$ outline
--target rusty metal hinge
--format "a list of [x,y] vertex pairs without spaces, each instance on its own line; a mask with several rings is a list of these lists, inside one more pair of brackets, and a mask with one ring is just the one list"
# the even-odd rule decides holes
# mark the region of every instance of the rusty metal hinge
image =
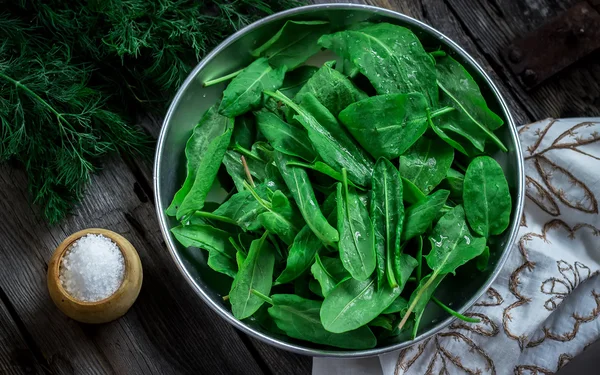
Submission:
[[523,85],[528,89],[536,86],[565,68],[600,48],[600,13],[595,9],[600,9],[600,0],[590,0],[576,4],[561,15],[551,20],[536,30],[512,42],[504,52],[504,56],[511,69],[520,79]]

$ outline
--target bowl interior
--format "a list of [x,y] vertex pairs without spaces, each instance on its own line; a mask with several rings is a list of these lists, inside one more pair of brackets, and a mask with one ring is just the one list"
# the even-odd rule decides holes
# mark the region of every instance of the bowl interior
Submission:
[[[174,101],[165,120],[158,146],[155,169],[155,186],[159,219],[167,244],[177,264],[193,287],[206,302],[237,327],[265,341],[283,348],[310,355],[361,356],[377,354],[411,345],[416,341],[394,341],[382,343],[375,349],[364,351],[338,350],[275,335],[265,331],[253,322],[239,322],[230,314],[228,304],[222,300],[221,296],[228,294],[232,279],[212,271],[206,264],[206,253],[195,249],[185,249],[171,236],[169,229],[178,223],[164,214],[174,194],[180,186],[185,176],[185,144],[192,130],[204,112],[220,98],[226,83],[204,88],[202,82],[225,75],[244,67],[252,61],[250,51],[268,39],[288,20],[327,20],[339,29],[363,21],[388,22],[409,28],[418,36],[425,47],[433,49],[440,47],[462,63],[477,82],[490,108],[505,120],[505,125],[496,133],[509,149],[508,153],[493,155],[505,171],[513,199],[511,224],[508,230],[490,244],[490,265],[485,273],[471,272],[465,267],[454,277],[447,277],[435,295],[460,312],[471,306],[490,284],[504,261],[517,229],[522,205],[522,174],[520,150],[515,127],[506,107],[495,88],[483,70],[462,50],[440,33],[412,19],[397,13],[377,8],[345,4],[302,7],[272,16],[252,25],[231,37],[203,60],[186,81]],[[416,340],[424,339],[451,322],[451,318],[432,303],[421,322],[419,335]],[[223,198],[223,190],[216,187],[207,199],[218,202]],[[328,56],[321,56],[310,60],[310,64],[320,65]]]

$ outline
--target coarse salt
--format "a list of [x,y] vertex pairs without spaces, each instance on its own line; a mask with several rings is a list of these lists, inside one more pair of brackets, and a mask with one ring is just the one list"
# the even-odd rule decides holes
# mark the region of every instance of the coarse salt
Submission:
[[124,257],[116,244],[106,236],[94,234],[89,234],[77,240],[63,256],[60,264],[59,277],[62,287],[75,299],[86,302],[95,302],[106,298],[115,293],[123,281],[125,270]]

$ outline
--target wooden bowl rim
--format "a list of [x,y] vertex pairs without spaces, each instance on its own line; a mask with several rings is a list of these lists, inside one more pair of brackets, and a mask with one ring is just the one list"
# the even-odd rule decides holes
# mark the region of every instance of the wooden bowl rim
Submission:
[[[67,237],[59,246],[53,257],[56,257],[55,268],[55,282],[60,293],[71,302],[81,306],[97,306],[102,305],[112,300],[124,292],[125,287],[125,281],[129,272],[131,272],[132,267],[132,263],[125,251],[123,250],[123,246],[128,246],[133,247],[127,239],[115,232],[106,229],[98,228],[87,228],[74,233]],[[76,241],[89,234],[95,234],[102,235],[109,238],[116,244],[124,259],[125,268],[119,288],[109,296],[101,300],[93,302],[82,301],[75,298],[64,289],[60,280],[60,270],[62,259],[64,255]]]

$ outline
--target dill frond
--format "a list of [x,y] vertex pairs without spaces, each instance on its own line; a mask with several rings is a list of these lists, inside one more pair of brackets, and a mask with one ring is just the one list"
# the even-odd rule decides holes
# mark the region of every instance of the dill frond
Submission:
[[162,113],[177,89],[197,62],[220,41],[243,26],[273,12],[300,5],[300,1],[290,0],[269,1],[255,0],[33,0],[1,1],[0,16],[0,162],[10,160],[18,161],[27,173],[30,193],[34,203],[40,205],[48,222],[55,223],[64,217],[81,198],[92,173],[97,170],[103,157],[112,152],[150,155],[153,144],[144,132],[132,124],[137,115],[151,111]]

